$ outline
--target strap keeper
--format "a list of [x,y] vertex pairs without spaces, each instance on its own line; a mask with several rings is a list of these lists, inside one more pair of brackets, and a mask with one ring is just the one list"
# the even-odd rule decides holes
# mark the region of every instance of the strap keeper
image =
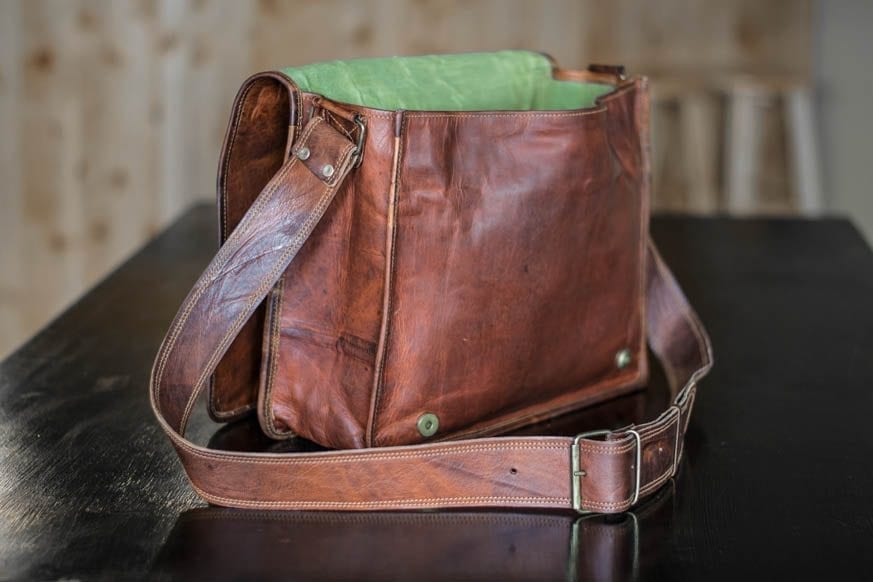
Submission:
[[[571,446],[571,460],[572,508],[579,514],[597,513],[590,510],[585,510],[582,506],[583,502],[581,490],[581,480],[588,474],[581,466],[581,450],[580,446],[581,440],[591,437],[613,434],[612,430],[597,430],[579,434],[575,437]],[[634,467],[635,478],[634,483],[634,493],[629,506],[635,505],[639,500],[641,485],[641,473],[642,445],[640,433],[633,429],[626,429],[625,432],[632,434],[635,439],[635,449],[636,453]]]
[[695,387],[695,382],[692,380],[681,390],[674,401],[674,403],[668,410],[676,409],[676,430],[674,444],[674,456],[671,474],[671,478],[675,476],[678,471],[679,463],[681,459],[680,448],[682,444],[682,412],[681,407],[685,404]]
[[680,436],[681,432],[681,424],[682,420],[681,415],[681,410],[678,405],[674,404],[669,408],[676,411],[676,428],[674,444],[674,452],[671,473],[671,478],[675,476],[678,471],[678,469],[680,458],[680,450],[681,440]]
[[572,497],[571,499],[572,507],[578,514],[590,514],[596,512],[589,510],[585,510],[582,506],[583,501],[581,492],[582,486],[582,479],[587,473],[581,466],[581,453],[580,444],[583,439],[595,436],[601,436],[611,434],[612,430],[596,430],[578,434],[574,439],[571,448],[571,481]]
[[638,432],[633,429],[628,429],[627,432],[635,436],[636,441],[635,478],[635,488],[633,497],[630,506],[634,506],[639,501],[641,478],[641,465],[642,455],[641,448],[642,450],[641,438]]

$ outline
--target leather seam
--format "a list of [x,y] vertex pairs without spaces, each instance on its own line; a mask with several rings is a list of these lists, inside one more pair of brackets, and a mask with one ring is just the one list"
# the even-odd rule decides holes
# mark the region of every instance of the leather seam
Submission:
[[[277,290],[275,296],[270,303],[269,313],[271,318],[271,328],[270,343],[268,347],[269,366],[265,369],[266,375],[264,382],[264,403],[261,408],[262,414],[266,414],[266,421],[262,429],[270,436],[278,440],[282,440],[296,436],[292,430],[282,432],[277,430],[272,405],[272,395],[279,354],[279,326],[281,321],[285,279],[284,273],[276,284]],[[294,115],[292,135],[286,148],[286,156],[289,156],[294,144],[298,140],[300,129],[301,108],[296,90],[291,90],[289,98],[295,101],[292,105],[292,111]]]
[[283,302],[285,275],[283,274],[277,285],[277,291],[271,306],[271,320],[269,354],[270,359],[264,390],[264,401],[261,410],[266,422],[263,428],[268,435],[279,440],[293,437],[295,433],[291,430],[281,431],[276,427],[272,396],[279,355],[278,355],[280,339],[279,334],[281,318],[281,307]]
[[[587,400],[575,400],[567,404],[559,406],[545,404],[531,412],[509,418],[502,422],[489,425],[473,431],[458,431],[445,436],[445,440],[451,439],[480,437],[484,435],[495,435],[531,424],[531,420],[544,415],[548,418],[552,418],[578,410],[602,401],[598,399],[593,401]],[[599,389],[604,390],[610,390],[611,394],[609,398],[631,392],[642,376],[637,369],[633,376],[629,377],[626,382],[623,378],[613,376],[602,381],[581,386],[567,393]],[[612,391],[617,392],[613,396]]]
[[234,148],[239,128],[245,113],[245,109],[248,104],[248,94],[257,82],[255,79],[245,88],[241,96],[239,104],[235,112],[236,115],[234,120],[233,131],[228,146],[227,154],[224,160],[223,176],[224,178],[221,188],[222,212],[222,226],[221,237],[223,243],[228,235],[227,228],[227,182],[229,177],[230,163],[231,157],[233,156]]
[[241,506],[252,507],[332,507],[336,508],[351,507],[379,507],[433,505],[443,505],[447,503],[469,505],[478,505],[489,502],[506,502],[532,504],[547,503],[557,503],[566,504],[571,500],[566,497],[546,497],[528,496],[524,497],[508,496],[475,496],[430,498],[370,501],[294,501],[290,502],[282,501],[251,501],[243,499],[231,498],[208,493],[192,483],[192,487],[196,490],[199,495],[208,501],[230,502]]
[[[642,95],[643,107],[640,107],[639,100],[635,105],[635,122],[640,129],[640,148],[641,162],[644,169],[640,191],[640,229],[639,252],[639,276],[638,287],[639,303],[640,335],[638,351],[638,366],[641,376],[643,365],[648,369],[648,364],[643,362],[647,355],[646,349],[648,332],[647,309],[647,251],[649,235],[649,226],[651,187],[651,169],[649,113],[650,102],[647,81],[641,79],[634,83],[615,91],[615,94],[621,94],[632,86],[637,92],[637,96]],[[646,84],[645,91],[640,91],[638,84]],[[645,113],[646,119],[640,120],[641,108]]]
[[362,452],[315,457],[314,453],[305,453],[300,456],[316,458],[292,458],[286,455],[282,458],[268,458],[222,453],[213,453],[194,447],[176,433],[172,437],[176,444],[196,457],[205,460],[228,461],[237,461],[244,464],[263,465],[284,465],[289,466],[319,464],[350,463],[383,460],[412,459],[426,459],[438,456],[477,452],[503,452],[517,450],[546,450],[567,451],[569,444],[539,444],[535,443],[497,444],[476,444],[435,448],[424,451],[409,450],[405,451],[366,453]]
[[527,111],[521,110],[517,111],[465,112],[437,112],[439,113],[411,111],[406,112],[410,118],[470,118],[485,117],[487,118],[521,116],[528,118],[545,117],[554,117],[558,118],[575,117],[581,117],[606,113],[608,109],[604,106],[595,106],[597,107],[587,109],[580,111],[573,110],[559,111]]
[[401,114],[400,123],[397,133],[396,146],[396,166],[394,170],[394,180],[391,204],[392,208],[389,220],[390,230],[387,234],[391,241],[391,250],[386,267],[387,275],[385,285],[383,304],[383,325],[384,337],[382,341],[381,352],[375,373],[373,393],[365,438],[368,445],[376,447],[376,426],[378,417],[381,410],[381,400],[386,372],[387,362],[390,345],[392,316],[391,311],[393,303],[393,290],[396,277],[396,256],[399,207],[400,195],[400,178],[404,146],[403,133],[406,118],[405,114]]
[[[222,245],[228,236],[227,227],[227,190],[228,174],[230,167],[230,160],[233,155],[236,139],[241,122],[244,116],[248,95],[256,81],[252,81],[243,91],[233,113],[233,128],[225,157],[223,161],[222,182],[220,186],[221,214],[222,222],[220,236],[220,242]],[[250,403],[232,411],[220,411],[216,403],[214,380],[208,391],[208,405],[215,417],[220,419],[231,418],[253,408]]]

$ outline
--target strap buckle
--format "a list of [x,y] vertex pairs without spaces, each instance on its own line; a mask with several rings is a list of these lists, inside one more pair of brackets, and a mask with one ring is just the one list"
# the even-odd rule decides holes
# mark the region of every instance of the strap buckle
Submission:
[[366,125],[364,117],[359,114],[354,114],[354,122],[358,129],[358,134],[355,148],[352,153],[352,168],[355,168],[359,167],[363,159],[363,148],[366,135]]
[[[588,474],[581,466],[581,440],[592,437],[613,434],[613,430],[596,430],[578,434],[574,439],[571,448],[571,484],[572,493],[571,498],[572,508],[579,514],[597,513],[595,511],[583,509],[582,488],[582,478]],[[639,499],[641,484],[641,436],[635,429],[626,429],[623,431],[632,434],[635,438],[636,444],[635,449],[636,453],[634,466],[635,474],[635,481],[634,492],[630,506],[635,505]]]

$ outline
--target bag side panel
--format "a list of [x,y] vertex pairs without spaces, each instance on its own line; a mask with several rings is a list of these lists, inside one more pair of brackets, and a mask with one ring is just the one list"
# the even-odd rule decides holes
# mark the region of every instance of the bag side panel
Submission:
[[[600,109],[577,112],[448,115],[411,113],[406,117],[399,182],[396,243],[384,376],[375,393],[369,445],[386,446],[426,441],[416,426],[424,412],[437,415],[440,427],[433,439],[501,432],[626,392],[646,381],[647,370],[643,323],[643,276],[648,205],[647,130],[639,108],[646,106],[644,81],[635,81],[602,99]],[[627,349],[632,357],[626,366],[616,366],[616,355]]]
[[[352,173],[284,276],[281,289],[274,292],[271,299],[265,345],[266,352],[258,414],[264,432],[275,439],[297,434],[325,446],[336,448],[361,448],[364,444],[364,433],[370,406],[377,344],[381,329],[387,230],[387,204],[392,174],[394,139],[394,119],[391,113],[367,110],[367,134],[363,164]],[[301,108],[302,120],[313,114],[311,96],[304,93]]]
[[[250,78],[242,86],[235,101],[231,118],[223,146],[218,176],[218,199],[220,243],[226,239],[236,226],[254,200],[283,163],[289,138],[289,122],[294,116],[294,90],[283,76],[265,72]],[[218,421],[228,421],[243,415],[254,407],[257,397],[262,344],[264,309],[262,305],[243,328],[222,359],[214,375],[209,390],[208,407],[211,417]]]

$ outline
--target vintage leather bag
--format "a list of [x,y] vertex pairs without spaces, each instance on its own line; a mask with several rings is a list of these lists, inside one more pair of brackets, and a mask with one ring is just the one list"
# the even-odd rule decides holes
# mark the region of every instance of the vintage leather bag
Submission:
[[[560,70],[547,56],[520,50],[494,53],[331,62],[255,75],[245,82],[235,101],[219,169],[218,196],[222,245],[182,305],[160,349],[152,372],[151,403],[179,454],[195,491],[212,504],[249,508],[352,510],[492,507],[561,508],[600,512],[623,512],[675,475],[698,382],[712,362],[708,337],[649,239],[649,93],[645,78],[626,79],[620,67],[593,66],[583,71]],[[641,387],[648,378],[646,339],[675,392],[673,405],[652,422],[575,437],[493,437],[516,428],[578,409]],[[183,436],[195,399],[207,387],[212,418],[225,422],[256,411],[263,432],[276,440],[298,435],[335,451],[305,453],[238,453],[198,447]]]

